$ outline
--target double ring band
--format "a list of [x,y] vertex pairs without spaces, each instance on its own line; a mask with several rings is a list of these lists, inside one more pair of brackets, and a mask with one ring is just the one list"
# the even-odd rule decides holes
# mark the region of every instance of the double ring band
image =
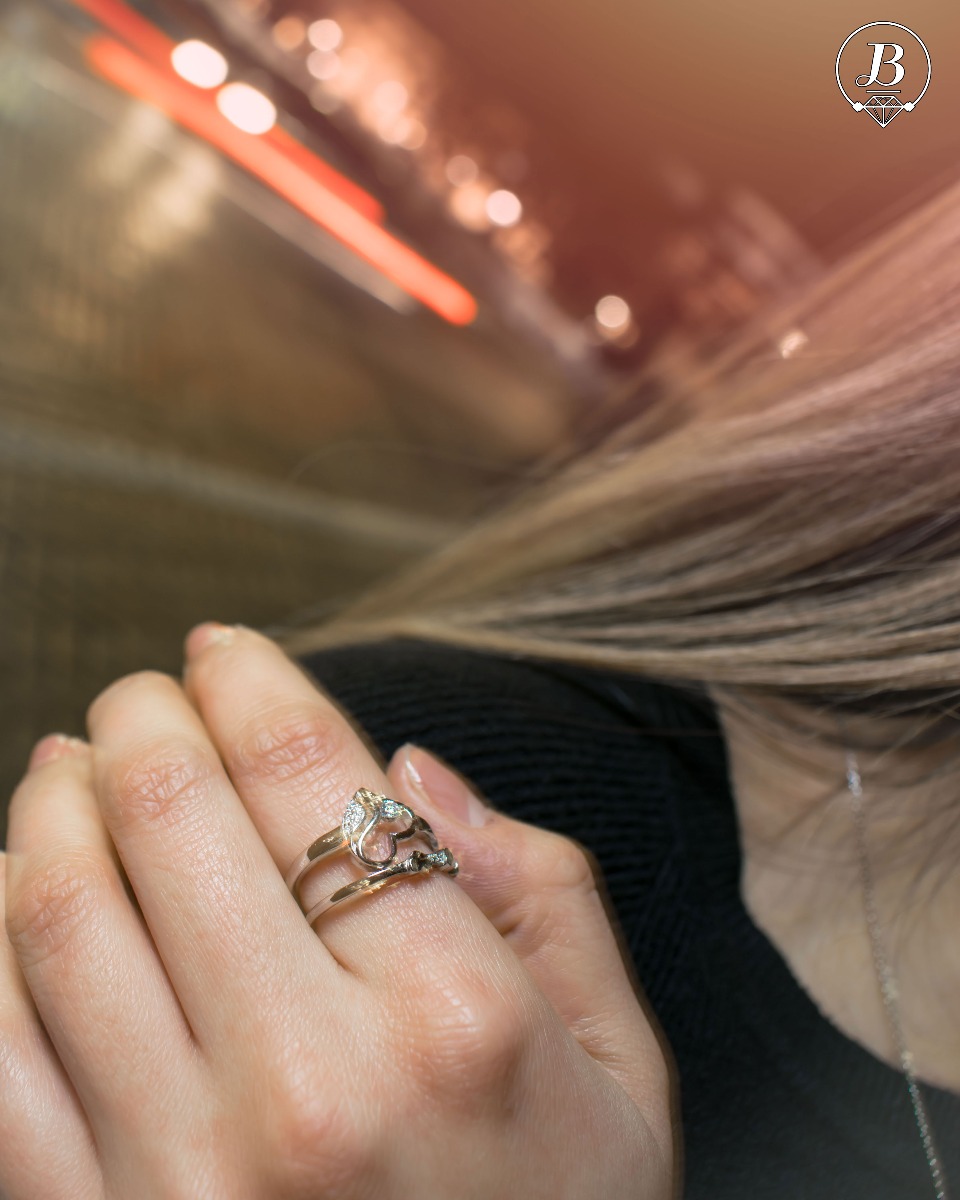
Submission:
[[[460,867],[449,849],[440,847],[431,826],[406,805],[365,788],[359,788],[344,811],[341,824],[315,840],[291,866],[286,874],[286,884],[303,909],[299,888],[304,876],[319,861],[346,848],[363,864],[377,869],[339,889],[304,912],[309,925],[332,907],[364,893],[377,890],[403,877],[436,869],[455,876]],[[403,830],[387,832],[391,847],[389,855],[382,859],[372,857],[363,847],[366,839],[383,825],[406,819],[409,823]],[[405,859],[397,859],[397,842],[420,835],[430,847],[430,852],[414,851]]]

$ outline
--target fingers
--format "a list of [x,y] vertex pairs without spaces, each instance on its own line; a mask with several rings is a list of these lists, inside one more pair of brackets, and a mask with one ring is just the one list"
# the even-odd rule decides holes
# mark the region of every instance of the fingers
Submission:
[[[191,1034],[150,940],[125,891],[112,844],[104,828],[93,791],[89,747],[74,740],[29,773],[14,792],[9,812],[5,907],[6,981],[21,976],[24,986],[15,1003],[21,1030],[28,1029],[27,994],[36,1014],[32,1034],[10,1052],[30,1055],[30,1067],[18,1072],[22,1103],[33,1103],[34,1113],[20,1112],[27,1125],[23,1136],[47,1137],[52,1161],[63,1171],[80,1172],[62,1195],[84,1195],[99,1173],[94,1148],[107,1158],[124,1155],[118,1136],[175,1111],[184,1084],[177,1055],[191,1051]],[[48,1168],[27,1156],[21,1169],[34,1182],[48,1179]],[[3,1102],[9,1097],[11,1080],[8,1075]]]
[[[595,1060],[603,1064],[636,1102],[648,1108],[649,1097],[665,1094],[667,1071],[661,1039],[655,1031],[656,1019],[640,989],[630,979],[598,887],[599,866],[580,844],[553,832],[531,826],[488,807],[486,824],[465,831],[458,827],[464,862],[460,875],[463,888],[522,961],[571,1032]],[[440,838],[452,827],[447,814],[458,807],[481,803],[462,778],[421,747],[404,746],[394,755],[388,774],[395,797],[427,813]]]
[[[348,803],[359,786],[383,793],[388,785],[379,763],[340,710],[274,642],[249,629],[234,629],[228,638],[198,647],[199,639],[188,639],[188,653],[194,651],[185,674],[185,689],[198,710],[235,786],[282,875],[310,843],[339,824]],[[420,970],[437,972],[445,959],[482,963],[489,974],[502,953],[500,940],[451,877],[435,871],[402,879],[372,896],[355,899],[320,916],[315,930],[339,961],[357,976],[395,988],[400,971],[408,978]],[[343,852],[317,865],[305,879],[301,894],[306,909],[341,886],[367,873],[349,853]],[[449,849],[457,856],[457,834],[447,825]],[[417,845],[412,840],[401,848],[402,858]]]
[[[37,1195],[37,1180],[44,1179],[45,1195],[51,1200],[94,1200],[102,1195],[102,1182],[93,1135],[75,1091],[41,1023],[5,929],[0,929],[0,1124],[4,1137],[0,1165],[0,1195],[6,1200],[24,1200]],[[0,853],[0,910],[5,910],[4,899],[7,855]]]
[[[101,811],[166,972],[201,1048],[234,1043],[238,1037],[255,1036],[289,990],[315,981],[324,953],[310,933],[232,786],[199,717],[175,679],[147,670],[114,682],[92,702],[86,717],[94,752],[93,779]],[[327,955],[330,971],[337,966]]]

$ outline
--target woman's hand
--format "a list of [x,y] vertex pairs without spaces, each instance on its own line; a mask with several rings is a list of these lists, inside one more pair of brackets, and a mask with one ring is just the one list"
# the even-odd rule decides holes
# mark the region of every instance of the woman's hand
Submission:
[[[488,810],[489,823],[475,828],[453,815],[459,778],[420,749],[399,751],[386,776],[347,720],[275,644],[249,629],[209,642],[215,627],[201,626],[191,634],[185,684],[150,670],[125,677],[102,692],[88,710],[89,743],[44,738],[11,802],[5,873],[5,939],[0,938],[0,1193],[4,1200],[321,1200],[506,1198],[664,1200],[674,1195],[675,1157],[666,1053],[631,986],[593,881],[592,863],[575,843]],[[407,878],[320,916],[312,929],[283,881],[287,868],[317,836],[338,825],[346,804],[360,785],[396,797],[424,817],[462,865],[457,879],[438,872]],[[301,892],[306,907],[362,873],[346,851],[311,869]]]

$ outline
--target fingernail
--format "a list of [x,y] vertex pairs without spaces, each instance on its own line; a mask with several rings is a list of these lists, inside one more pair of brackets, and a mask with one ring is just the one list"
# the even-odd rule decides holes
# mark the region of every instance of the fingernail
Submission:
[[88,748],[88,744],[81,739],[58,733],[44,736],[35,746],[29,758],[27,769],[28,774],[46,763],[69,754],[84,753]]
[[413,745],[408,745],[401,748],[403,769],[412,787],[463,824],[473,827],[485,826],[492,818],[492,812],[473,792],[457,773],[447,767],[425,750]]
[[185,640],[185,656],[188,660],[196,657],[208,646],[216,642],[227,643],[235,637],[236,631],[235,627],[229,626],[216,622],[204,622],[194,627],[188,634]]

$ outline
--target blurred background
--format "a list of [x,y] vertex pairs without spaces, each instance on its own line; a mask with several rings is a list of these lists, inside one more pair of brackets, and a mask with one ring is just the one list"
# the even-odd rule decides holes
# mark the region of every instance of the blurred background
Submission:
[[[144,666],[179,674],[184,633],[205,618],[269,628],[316,621],[381,574],[434,547],[669,385],[673,372],[713,351],[732,330],[932,194],[956,171],[960,7],[913,2],[894,15],[922,36],[933,59],[932,87],[917,111],[883,127],[844,103],[833,75],[838,47],[855,27],[883,16],[856,3],[690,0],[649,10],[625,0],[487,0],[478,7],[431,0],[0,0],[0,663],[3,669],[1,787],[9,797],[35,740],[53,730],[84,734],[84,708],[107,682]],[[786,357],[803,342],[801,330],[770,349]]]

